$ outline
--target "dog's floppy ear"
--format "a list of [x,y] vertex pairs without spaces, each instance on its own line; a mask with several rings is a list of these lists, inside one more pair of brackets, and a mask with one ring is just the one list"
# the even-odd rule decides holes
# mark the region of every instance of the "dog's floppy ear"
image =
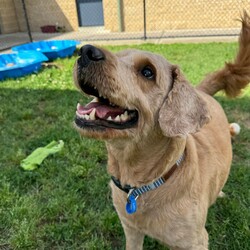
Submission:
[[189,84],[185,78],[181,73],[178,66],[172,66],[172,78],[173,83],[172,87],[159,112],[159,123],[164,135],[170,137],[181,136],[185,136],[188,134],[197,132],[201,127],[209,121],[209,115],[206,103],[198,94],[194,88]]

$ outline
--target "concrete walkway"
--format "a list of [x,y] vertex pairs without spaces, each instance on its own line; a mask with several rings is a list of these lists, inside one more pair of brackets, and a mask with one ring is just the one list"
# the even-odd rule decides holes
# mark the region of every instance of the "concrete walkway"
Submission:
[[[58,40],[69,39],[78,40],[83,43],[92,43],[102,45],[126,45],[130,44],[153,43],[183,43],[219,42],[227,42],[236,41],[238,37],[240,30],[238,29],[227,29],[222,30],[218,29],[204,30],[177,30],[148,32],[146,41],[144,38],[144,34],[142,32],[118,33],[109,33],[111,32],[95,29],[97,30],[89,29],[80,29],[76,32],[58,33],[48,33],[32,32],[33,41],[57,39]],[[30,42],[29,37],[27,33],[19,32],[20,33],[6,34],[0,34],[0,51],[2,52],[7,50],[16,45],[22,44]]]

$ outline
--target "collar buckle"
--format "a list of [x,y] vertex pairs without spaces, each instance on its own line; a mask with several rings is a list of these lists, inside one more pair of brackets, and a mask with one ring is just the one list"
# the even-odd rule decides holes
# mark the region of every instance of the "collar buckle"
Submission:
[[140,195],[134,192],[136,189],[137,188],[131,188],[128,193],[127,198],[128,201],[131,195],[132,196],[133,196],[136,201],[137,199],[139,196]]

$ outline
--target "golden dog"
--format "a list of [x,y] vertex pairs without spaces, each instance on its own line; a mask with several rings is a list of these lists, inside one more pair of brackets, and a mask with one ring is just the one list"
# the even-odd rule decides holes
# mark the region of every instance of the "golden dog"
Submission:
[[239,41],[239,49],[235,62],[226,64],[224,68],[206,77],[204,81],[195,88],[189,84],[177,66],[173,65],[164,58],[159,55],[136,50],[128,50],[114,54],[106,50],[89,45],[83,46],[80,50],[80,55],[74,67],[74,75],[75,83],[79,89],[88,95],[95,96],[94,100],[85,106],[78,104],[76,113],[75,126],[82,136],[106,140],[108,154],[108,171],[112,178],[111,184],[113,201],[126,235],[126,248],[131,250],[142,249],[144,235],[148,235],[159,240],[167,245],[172,249],[189,249],[196,250],[208,249],[208,236],[205,226],[206,219],[209,206],[214,203],[228,178],[232,157],[231,139],[228,121],[222,108],[212,96],[218,91],[223,90],[231,97],[237,96],[250,80],[250,22],[248,16],[245,12],[242,21],[242,29]]

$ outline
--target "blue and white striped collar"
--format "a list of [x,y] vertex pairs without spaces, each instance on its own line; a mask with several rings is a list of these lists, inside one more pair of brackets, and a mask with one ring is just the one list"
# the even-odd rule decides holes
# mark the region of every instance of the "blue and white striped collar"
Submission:
[[136,201],[138,197],[145,193],[149,191],[151,191],[159,187],[165,183],[166,181],[175,171],[181,164],[185,157],[185,154],[183,153],[180,158],[179,158],[171,169],[163,176],[159,178],[153,182],[147,185],[144,185],[138,188],[136,187],[132,187],[129,185],[122,186],[119,180],[112,176],[111,177],[112,180],[117,187],[128,194],[127,199],[126,210],[128,214],[130,214],[135,213],[137,209],[137,205]]

